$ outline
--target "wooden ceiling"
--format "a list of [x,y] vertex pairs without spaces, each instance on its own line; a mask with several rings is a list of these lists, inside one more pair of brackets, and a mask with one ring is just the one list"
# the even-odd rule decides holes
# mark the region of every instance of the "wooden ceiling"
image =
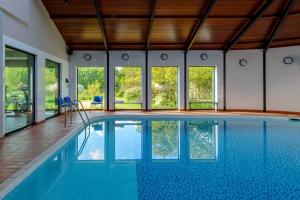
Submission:
[[[267,42],[270,41],[270,47],[275,47],[300,45],[300,0],[293,0],[213,0],[92,0],[42,0],[52,19],[65,40],[69,49],[76,50],[160,50],[219,49],[249,49],[264,48]],[[274,37],[270,37],[274,31]],[[262,9],[261,14],[257,14]],[[258,18],[254,19],[256,14]]]

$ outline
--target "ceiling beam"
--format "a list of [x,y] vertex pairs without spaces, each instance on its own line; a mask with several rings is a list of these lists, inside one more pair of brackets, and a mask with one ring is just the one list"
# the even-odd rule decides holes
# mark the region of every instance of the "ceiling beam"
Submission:
[[297,1],[298,0],[289,0],[286,5],[280,16],[278,18],[274,27],[271,32],[270,36],[264,46],[264,51],[266,52],[269,48],[274,39],[279,32],[286,19],[293,7]]
[[150,40],[153,26],[153,22],[155,14],[156,6],[156,0],[152,0],[151,3],[151,12],[149,21],[148,30],[146,42],[146,49],[148,52],[150,45]]
[[255,25],[256,20],[261,17],[261,16],[274,1],[275,0],[267,0],[263,2],[263,3],[258,9],[255,13],[253,17],[244,24],[235,35],[231,41],[225,46],[224,51],[226,53],[238,42],[245,32],[247,32],[254,23]]
[[204,12],[201,17],[197,20],[197,22],[195,26],[192,30],[190,34],[187,39],[186,44],[185,50],[188,51],[192,46],[201,28],[205,21],[208,17],[209,13],[212,9],[215,4],[216,4],[217,0],[210,0]]
[[[50,15],[50,18],[54,20],[73,19],[93,19],[97,18],[97,15],[89,14],[78,14],[74,15],[66,14],[57,14],[53,15]],[[147,15],[102,15],[103,20],[104,19],[148,19],[151,18]],[[228,15],[224,16],[220,15],[210,15],[206,18],[209,19],[230,19],[235,20],[235,19],[239,20],[244,19],[246,20],[251,18],[251,16],[244,16]],[[198,15],[188,15],[190,16],[184,15],[164,15],[160,16],[155,16],[156,19],[174,19],[172,18],[179,19],[195,19],[199,17]],[[274,19],[280,17],[280,15],[266,15],[259,18],[264,19]],[[290,11],[289,16],[296,16],[300,15],[300,12],[291,12]]]
[[106,51],[108,51],[108,43],[106,33],[103,17],[102,16],[100,4],[98,0],[93,0],[94,5],[96,12],[99,25],[100,31],[102,35],[104,46]]

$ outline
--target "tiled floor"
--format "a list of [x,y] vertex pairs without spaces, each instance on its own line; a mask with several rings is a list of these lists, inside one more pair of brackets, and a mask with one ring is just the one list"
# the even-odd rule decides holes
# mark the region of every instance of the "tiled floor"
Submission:
[[[75,114],[72,126],[69,123],[67,128],[64,128],[64,117],[62,116],[47,120],[46,122],[32,127],[24,130],[23,131],[7,137],[0,138],[0,183],[1,183],[20,169],[25,165],[66,135],[76,128],[77,128],[81,121],[80,120],[79,116]],[[185,114],[196,115],[205,115],[209,114],[226,115],[238,115],[246,113],[241,112],[217,112],[211,111],[203,112],[205,111],[197,112],[180,112],[176,111],[168,112],[163,111],[159,112],[93,112],[91,116],[110,115],[124,115],[128,114],[132,115],[141,114],[145,115],[162,114],[168,114],[181,115]],[[264,113],[247,113],[246,114],[263,115],[267,115]],[[278,114],[272,114],[268,113],[268,115],[280,115]],[[287,116],[282,114],[281,114],[281,116]]]

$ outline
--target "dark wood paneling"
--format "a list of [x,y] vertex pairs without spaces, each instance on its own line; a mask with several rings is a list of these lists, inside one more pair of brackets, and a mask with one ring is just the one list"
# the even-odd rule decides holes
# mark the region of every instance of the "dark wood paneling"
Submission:
[[[98,0],[101,6],[101,11],[104,18],[108,45],[113,50],[122,49],[124,50],[137,49],[145,50],[147,41],[147,34],[151,12],[151,0]],[[69,48],[84,50],[103,50],[103,37],[101,34],[94,5],[92,0],[69,0],[69,5],[64,5],[64,0],[42,0],[51,17],[65,40]],[[150,35],[150,42],[149,49],[183,49],[190,33],[207,4],[207,0],[157,0],[152,32]],[[191,49],[221,49],[226,46],[242,25],[253,16],[255,11],[261,5],[263,1],[253,0],[218,0],[210,12],[209,17],[201,27],[199,32]],[[238,42],[233,49],[261,48],[261,44],[266,41],[274,23],[284,7],[286,0],[275,0],[272,4],[249,30],[245,32]],[[300,44],[300,1],[297,1],[274,40],[271,47],[296,45]]]
[[74,18],[72,19],[60,19],[54,20],[54,21],[60,32],[66,41],[67,43],[72,42],[93,42],[97,43],[103,41],[101,33],[99,28],[97,19],[78,19]]
[[241,17],[248,17],[252,16],[254,11],[261,3],[261,1],[251,0],[218,0],[217,4],[215,5],[210,14],[210,16],[217,16],[224,17],[228,16]]
[[75,17],[81,15],[92,15],[96,16],[96,12],[94,8],[94,6],[92,0],[69,0],[69,4],[67,5],[64,4],[64,0],[42,0],[46,8],[50,14],[51,15],[72,15]]
[[272,16],[279,15],[281,11],[285,5],[287,1],[288,0],[275,0],[270,7],[266,10],[262,16],[264,17],[268,16]]
[[257,20],[253,26],[241,37],[239,42],[242,43],[250,43],[257,42],[264,43],[266,38],[270,32],[276,21],[276,19],[271,18],[264,18],[262,19],[257,19]]
[[180,43],[184,44],[185,41],[191,31],[191,30],[196,22],[196,19],[190,19],[186,20],[182,19],[175,19],[169,18],[171,19],[154,19],[153,23],[153,27],[151,37],[151,43]]
[[202,8],[203,10],[205,6],[207,1],[203,0],[157,0],[156,16],[177,16],[175,15],[186,16],[197,17],[201,14]]
[[300,1],[298,0],[294,6],[291,12],[290,13],[290,14],[299,13],[300,13]]
[[287,39],[288,38],[281,40],[274,40],[271,45],[271,47],[278,47],[293,46],[300,45],[300,36],[299,38]]
[[253,42],[251,43],[239,43],[235,44],[235,46],[231,49],[235,50],[242,49],[261,49],[263,47],[264,43],[262,41],[261,43],[257,42]]
[[128,16],[132,15],[137,16],[148,16],[150,15],[151,1],[149,0],[99,0],[99,1],[101,5],[103,15],[112,17],[120,15],[123,16],[128,15]]
[[223,44],[229,41],[230,37],[234,34],[243,23],[245,23],[245,19],[241,19],[239,18],[237,19],[207,19],[200,31],[197,37],[195,42],[198,43],[223,43]]
[[192,50],[220,50],[222,49],[224,44],[222,43],[194,43],[191,49]]
[[125,43],[123,42],[130,43],[145,42],[146,40],[148,21],[147,19],[105,19],[106,29],[108,34],[107,35],[109,43]]
[[136,44],[132,43],[128,44],[124,44],[120,43],[121,44],[110,44],[109,46],[111,50],[125,50],[123,49],[130,50],[140,50],[145,48],[145,44]]
[[149,49],[152,50],[183,50],[185,46],[183,45],[185,44],[178,44],[174,43],[176,44],[151,44]]
[[300,15],[292,15],[287,17],[285,22],[283,23],[281,28],[276,37],[275,36],[275,40],[292,39],[296,37],[300,38]]
[[105,48],[103,44],[95,44],[97,43],[89,44],[85,44],[87,43],[82,44],[78,43],[79,44],[74,44],[70,43],[69,45],[68,43],[69,48],[73,49],[74,50],[105,50]]

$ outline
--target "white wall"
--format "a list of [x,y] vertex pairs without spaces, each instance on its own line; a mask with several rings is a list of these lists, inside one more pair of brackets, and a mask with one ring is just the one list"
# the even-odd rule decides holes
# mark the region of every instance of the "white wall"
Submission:
[[[258,110],[263,110],[263,56],[261,50],[239,50],[237,51],[229,51],[227,54],[226,89],[227,89],[226,93],[227,109],[235,109]],[[243,58],[248,61],[247,65],[243,67],[239,65],[239,61]]]
[[[191,66],[215,66],[217,71],[216,76],[216,99],[218,103],[218,109],[222,110],[223,108],[223,52],[221,51],[189,51],[187,55],[187,67]],[[208,59],[206,60],[202,60],[201,61],[200,56],[202,53],[206,53],[208,55]],[[189,106],[189,95],[188,84],[186,88],[187,92],[187,109]],[[187,70],[187,80],[189,80],[189,78],[188,67]]]
[[[278,48],[270,49],[267,54],[267,68],[266,75],[267,85],[266,83],[267,91],[267,110],[276,111],[285,111],[300,112],[300,46],[296,46],[294,47],[290,47]],[[294,58],[294,63],[290,65],[283,64],[283,57],[290,56]]]
[[[41,1],[39,0],[0,0],[0,41],[1,52],[0,61],[1,65],[0,76],[0,83],[1,87],[0,91],[1,95],[0,102],[0,106],[4,106],[4,99],[3,94],[5,77],[4,72],[5,61],[4,56],[5,51],[4,50],[6,45],[22,50],[35,55],[36,70],[35,75],[36,84],[35,89],[35,108],[36,122],[43,121],[45,118],[45,60],[48,59],[61,64],[61,96],[69,96],[69,90],[68,85],[64,83],[65,78],[69,78],[69,69],[68,56],[66,53],[66,46],[62,37],[49,16]],[[3,135],[5,129],[4,118],[4,107],[1,107],[0,120],[1,121],[0,136]]]
[[[25,23],[27,23],[29,19],[28,20],[29,12],[29,0],[0,0],[0,9],[1,9],[9,15],[10,15]],[[19,6],[16,6],[17,5]]]
[[65,43],[63,39],[52,20],[50,19],[46,9],[40,0],[13,0],[14,2],[12,4],[11,0],[3,0],[4,2],[1,6],[4,13],[3,26],[3,33],[7,36],[48,53],[60,58],[67,60],[66,47]]

